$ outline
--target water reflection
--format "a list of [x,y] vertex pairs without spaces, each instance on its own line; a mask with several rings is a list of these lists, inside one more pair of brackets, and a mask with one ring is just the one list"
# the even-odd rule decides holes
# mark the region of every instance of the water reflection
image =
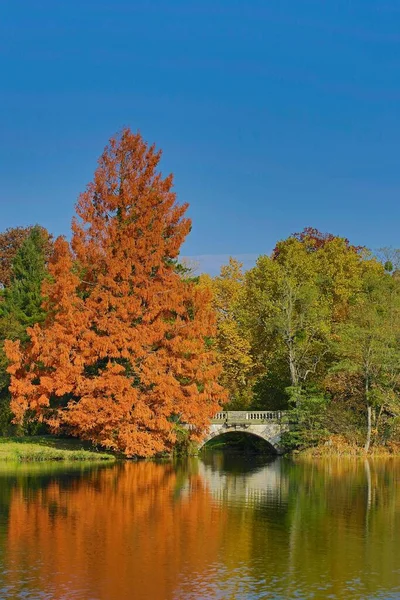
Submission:
[[84,470],[53,466],[0,470],[0,597],[6,599],[146,600],[296,598],[400,598],[400,554],[398,550],[400,530],[400,460],[366,461],[294,462],[284,459],[242,457],[213,453],[199,460],[176,463],[127,463]]
[[199,466],[201,476],[211,494],[213,499],[228,505],[239,504],[248,506],[261,505],[271,505],[274,510],[284,502],[288,502],[289,484],[288,476],[282,468],[282,460],[275,457],[257,456],[245,456],[215,451],[204,455],[204,459]]

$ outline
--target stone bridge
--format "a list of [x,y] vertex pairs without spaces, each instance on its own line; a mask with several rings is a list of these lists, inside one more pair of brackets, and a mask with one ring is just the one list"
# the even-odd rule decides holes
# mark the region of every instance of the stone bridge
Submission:
[[285,411],[224,411],[216,414],[211,423],[208,432],[203,440],[199,445],[199,450],[209,441],[215,437],[228,433],[235,432],[241,432],[253,435],[263,439],[271,446],[273,451],[278,454],[283,454],[285,451],[281,443],[281,436],[283,432],[287,430],[288,426],[281,421]]

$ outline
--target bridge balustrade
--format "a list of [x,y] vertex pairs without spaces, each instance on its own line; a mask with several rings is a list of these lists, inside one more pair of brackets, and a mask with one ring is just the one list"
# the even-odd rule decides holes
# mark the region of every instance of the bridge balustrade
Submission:
[[211,421],[213,423],[220,423],[224,422],[233,423],[254,422],[275,421],[280,421],[284,413],[283,411],[222,411],[217,413]]

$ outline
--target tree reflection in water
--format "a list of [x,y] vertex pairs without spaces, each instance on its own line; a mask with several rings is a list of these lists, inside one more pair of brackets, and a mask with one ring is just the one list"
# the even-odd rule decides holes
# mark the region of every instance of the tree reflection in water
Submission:
[[0,473],[0,598],[98,599],[103,600],[148,599],[152,600],[222,598],[400,598],[400,554],[397,549],[400,530],[400,460],[342,460],[293,462],[287,459],[240,457],[214,452],[201,459],[177,463],[125,463],[109,467],[75,471],[48,467]]

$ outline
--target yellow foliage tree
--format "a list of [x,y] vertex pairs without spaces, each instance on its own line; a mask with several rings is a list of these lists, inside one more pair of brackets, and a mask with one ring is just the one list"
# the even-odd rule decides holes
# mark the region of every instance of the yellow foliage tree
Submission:
[[221,383],[228,392],[229,396],[228,408],[245,408],[250,403],[251,397],[253,366],[253,361],[251,355],[251,346],[242,320],[244,293],[242,263],[231,257],[228,264],[222,267],[219,276],[212,278],[206,275],[202,275],[202,284],[212,289],[213,295],[213,304],[217,314],[217,350],[223,369],[220,379]]

